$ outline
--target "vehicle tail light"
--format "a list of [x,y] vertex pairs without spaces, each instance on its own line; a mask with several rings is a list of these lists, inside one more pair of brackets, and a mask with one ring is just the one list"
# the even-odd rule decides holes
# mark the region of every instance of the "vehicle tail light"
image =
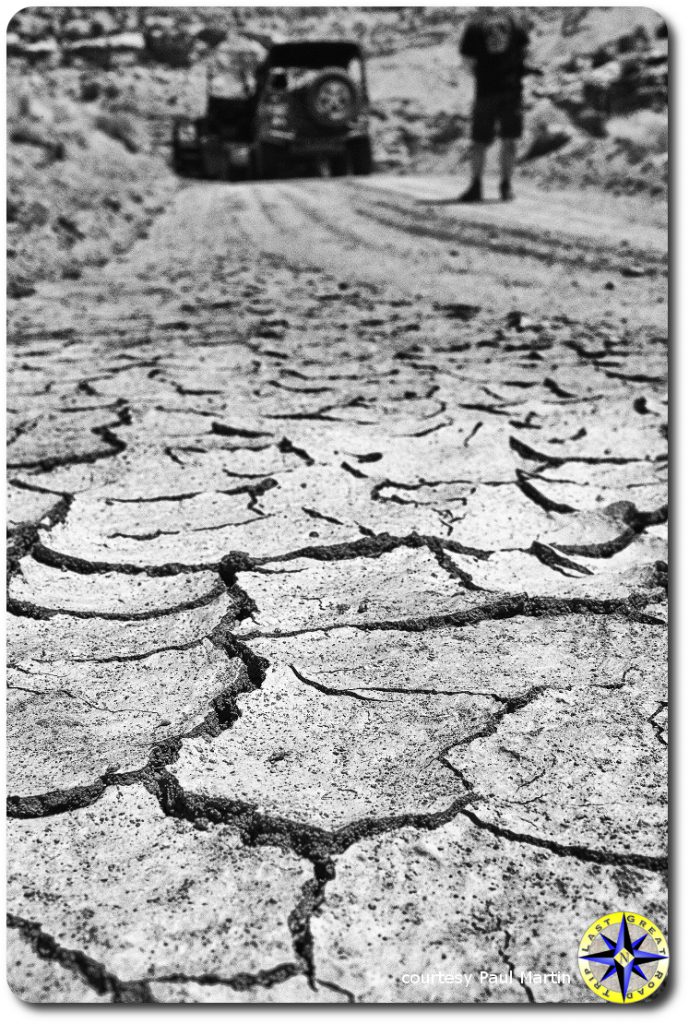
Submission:
[[183,121],[177,124],[177,138],[182,143],[190,143],[196,141],[196,129],[194,123],[190,121]]

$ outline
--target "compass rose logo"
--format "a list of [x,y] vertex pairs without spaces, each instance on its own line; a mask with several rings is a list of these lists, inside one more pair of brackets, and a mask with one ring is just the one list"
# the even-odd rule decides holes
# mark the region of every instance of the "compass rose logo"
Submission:
[[597,996],[610,1002],[624,1004],[638,1002],[655,993],[666,978],[669,956],[667,943],[660,929],[648,918],[632,912],[622,911],[606,915],[591,924],[582,938],[579,949],[579,967],[584,982]]

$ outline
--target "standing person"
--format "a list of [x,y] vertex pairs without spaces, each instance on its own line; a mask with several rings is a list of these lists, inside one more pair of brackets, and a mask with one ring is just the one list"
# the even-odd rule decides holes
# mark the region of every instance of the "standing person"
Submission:
[[501,141],[500,154],[500,197],[505,201],[513,198],[512,179],[516,157],[516,140],[521,137],[523,126],[522,103],[522,82],[529,40],[527,31],[507,8],[486,7],[466,25],[458,51],[471,68],[475,81],[475,96],[472,121],[471,184],[459,197],[460,202],[481,202],[483,198],[482,180],[485,166],[486,151],[495,138],[496,127]]

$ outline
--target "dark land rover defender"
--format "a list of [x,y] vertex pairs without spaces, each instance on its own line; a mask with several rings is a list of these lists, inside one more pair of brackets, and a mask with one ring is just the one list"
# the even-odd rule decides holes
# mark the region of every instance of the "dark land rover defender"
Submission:
[[255,71],[255,87],[245,97],[223,97],[208,90],[206,115],[195,120],[177,120],[173,134],[173,162],[177,173],[232,180],[244,178],[280,179],[297,173],[329,175],[368,174],[373,169],[369,128],[369,105],[363,54],[357,43],[346,41],[316,41],[273,44]]

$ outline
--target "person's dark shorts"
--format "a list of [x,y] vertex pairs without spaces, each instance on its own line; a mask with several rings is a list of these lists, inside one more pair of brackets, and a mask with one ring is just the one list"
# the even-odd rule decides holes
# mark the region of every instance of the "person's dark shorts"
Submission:
[[478,143],[489,144],[493,142],[497,134],[500,138],[515,139],[521,137],[523,129],[522,100],[520,92],[509,92],[496,94],[480,95],[476,97],[473,111],[472,140]]

